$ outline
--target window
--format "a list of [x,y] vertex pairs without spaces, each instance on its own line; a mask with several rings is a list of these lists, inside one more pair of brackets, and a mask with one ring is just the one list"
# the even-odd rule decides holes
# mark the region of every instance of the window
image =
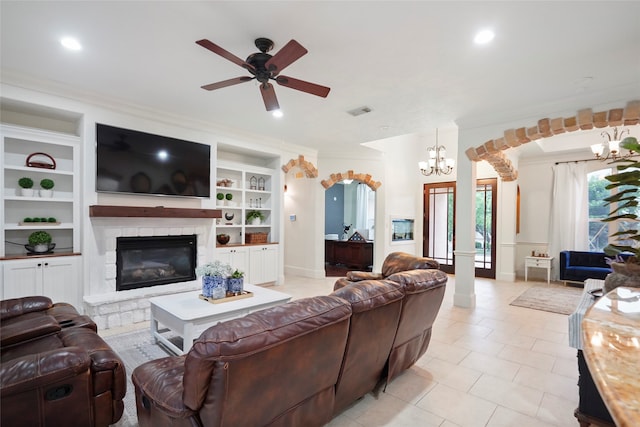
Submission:
[[[608,206],[603,200],[610,195],[610,191],[605,188],[609,182],[604,177],[615,172],[613,169],[607,168],[588,174],[589,212],[589,250],[594,251],[602,251],[609,243],[614,241],[615,237],[610,236],[616,232],[631,229],[637,225],[632,221],[619,220],[613,223],[602,222],[602,220],[608,216],[610,211],[615,210],[615,206]],[[629,207],[619,212],[622,213],[632,213],[630,210],[636,210],[633,213],[638,214],[639,207]],[[615,241],[618,245],[622,244],[632,246],[633,242]]]
[[609,212],[609,207],[605,205],[604,198],[609,197],[609,190],[604,189],[608,182],[604,177],[612,173],[611,169],[608,168],[588,173],[589,216],[589,251],[602,251],[609,241],[609,224],[600,220],[606,218]]

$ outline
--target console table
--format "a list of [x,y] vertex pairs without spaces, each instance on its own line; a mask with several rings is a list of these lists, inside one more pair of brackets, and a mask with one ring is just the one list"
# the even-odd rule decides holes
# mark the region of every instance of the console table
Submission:
[[369,241],[347,241],[325,240],[325,262],[332,264],[343,264],[349,267],[354,267],[364,271],[373,264],[373,242]]
[[525,256],[525,282],[527,281],[528,275],[528,268],[532,267],[537,268],[543,268],[547,270],[547,283],[550,284],[550,277],[553,257],[547,257]]

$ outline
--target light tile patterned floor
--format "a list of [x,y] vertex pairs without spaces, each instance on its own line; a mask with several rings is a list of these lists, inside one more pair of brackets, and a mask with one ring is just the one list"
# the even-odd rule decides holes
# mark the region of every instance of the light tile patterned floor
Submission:
[[[476,307],[472,309],[453,307],[453,299],[455,278],[450,276],[444,301],[435,323],[430,347],[418,363],[395,380],[376,398],[369,394],[332,421],[328,427],[372,427],[376,426],[403,427],[429,426],[452,427],[482,426],[489,427],[543,427],[548,426],[575,427],[579,424],[572,414],[578,403],[576,351],[568,346],[567,327],[567,316],[512,306],[508,304],[529,287],[541,283],[531,282],[504,282],[476,278]],[[287,277],[284,284],[276,289],[291,294],[294,299],[331,293],[335,278],[317,279]],[[121,329],[110,333],[122,333]]]

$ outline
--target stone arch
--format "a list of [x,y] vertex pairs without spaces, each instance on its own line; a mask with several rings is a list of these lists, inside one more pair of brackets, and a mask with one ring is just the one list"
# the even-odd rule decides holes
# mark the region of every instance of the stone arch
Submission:
[[640,123],[640,100],[628,101],[626,108],[617,108],[606,111],[593,113],[591,108],[579,110],[575,116],[566,118],[543,118],[539,120],[536,126],[531,127],[505,130],[502,137],[490,140],[477,147],[468,149],[464,152],[471,161],[487,161],[496,171],[503,181],[512,181],[517,179],[517,171],[509,159],[504,155],[503,151],[538,139],[573,131],[597,128],[603,128],[609,126],[636,125]]
[[381,186],[381,182],[373,180],[370,174],[360,173],[356,174],[352,169],[344,173],[335,173],[331,174],[329,178],[321,181],[321,183],[325,190],[331,187],[336,184],[336,183],[346,179],[351,179],[356,180],[362,182],[371,188],[371,190],[375,191]]
[[288,163],[282,166],[282,170],[287,173],[294,167],[299,167],[304,173],[307,178],[314,178],[318,177],[318,171],[316,167],[310,162],[305,160],[303,155],[299,155],[298,159],[290,159]]

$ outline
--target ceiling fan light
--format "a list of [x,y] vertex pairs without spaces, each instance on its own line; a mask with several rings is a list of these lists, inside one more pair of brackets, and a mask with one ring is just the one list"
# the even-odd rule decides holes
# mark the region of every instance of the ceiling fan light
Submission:
[[72,37],[63,37],[60,41],[61,45],[67,49],[70,50],[74,51],[78,51],[82,50],[82,46],[78,40]]
[[490,42],[494,39],[495,35],[495,34],[492,30],[486,29],[478,32],[474,38],[474,43],[477,44],[486,44]]
[[277,118],[281,118],[283,117],[283,113],[282,110],[278,109],[277,110],[273,110],[272,113],[273,117]]

